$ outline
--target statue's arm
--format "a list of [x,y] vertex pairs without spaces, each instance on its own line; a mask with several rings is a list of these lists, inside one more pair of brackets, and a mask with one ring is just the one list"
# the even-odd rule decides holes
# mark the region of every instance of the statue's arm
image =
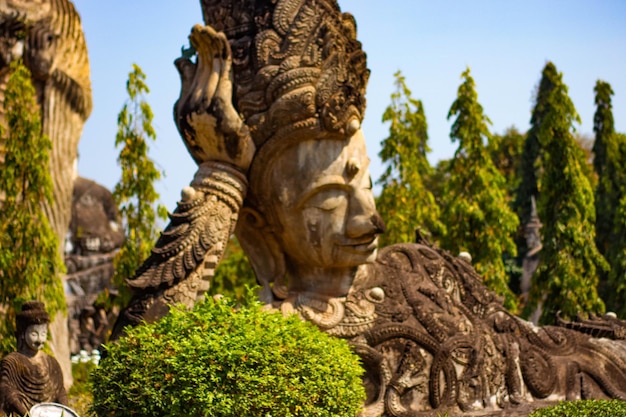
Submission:
[[175,121],[184,142],[199,168],[190,186],[184,189],[176,210],[170,216],[170,222],[153,249],[150,256],[127,283],[134,291],[133,299],[121,314],[113,330],[112,339],[118,338],[125,326],[138,324],[142,321],[152,322],[167,314],[171,305],[180,303],[191,306],[208,288],[216,267],[222,257],[228,240],[233,231],[247,191],[246,175],[256,148],[247,127],[232,105],[231,54],[229,44],[224,34],[216,32],[210,27],[197,25],[193,28],[190,40],[196,53],[196,63],[188,57],[179,58],[175,63],[181,75],[181,95],[174,108]]

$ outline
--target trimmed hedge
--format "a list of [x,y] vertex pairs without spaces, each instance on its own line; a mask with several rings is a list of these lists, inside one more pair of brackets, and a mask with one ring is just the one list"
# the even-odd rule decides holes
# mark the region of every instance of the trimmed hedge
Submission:
[[581,401],[563,401],[557,405],[537,410],[528,417],[607,417],[626,416],[626,402],[617,400],[585,400]]
[[312,325],[294,316],[285,318],[280,313],[263,311],[258,302],[238,309],[230,300],[209,300],[196,304],[192,311],[173,308],[169,315],[154,324],[139,326],[129,331],[127,336],[106,347],[108,355],[92,375],[91,383],[94,400],[91,409],[97,416],[248,416],[261,417],[304,416],[336,417],[357,415],[365,399],[365,393],[361,378],[363,372],[358,357],[350,349],[346,341],[328,336]]

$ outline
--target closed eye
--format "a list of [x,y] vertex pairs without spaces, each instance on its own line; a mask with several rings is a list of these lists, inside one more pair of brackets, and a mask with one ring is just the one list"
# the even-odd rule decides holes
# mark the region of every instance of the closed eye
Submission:
[[333,187],[331,188],[326,188],[318,191],[307,200],[304,205],[307,207],[314,207],[322,210],[329,211],[334,210],[346,202],[346,191],[340,188]]

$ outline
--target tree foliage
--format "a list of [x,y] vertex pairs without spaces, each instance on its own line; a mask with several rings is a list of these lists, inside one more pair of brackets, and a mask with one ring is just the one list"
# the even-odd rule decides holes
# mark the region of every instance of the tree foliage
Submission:
[[[511,126],[501,134],[493,134],[491,139],[487,144],[487,150],[496,168],[504,178],[504,188],[507,202],[513,211],[515,209],[515,197],[521,182],[521,163],[522,155],[527,134],[519,132],[516,127]],[[505,269],[509,278],[509,287],[514,293],[519,294],[522,271],[523,254],[520,248],[525,247],[525,240],[523,230],[523,224],[519,226],[514,238],[518,250],[517,256],[507,253],[504,256]]]
[[[530,122],[531,126],[527,134],[523,147],[520,163],[520,182],[516,194],[514,205],[515,210],[518,215],[521,225],[527,224],[531,216],[531,199],[534,197],[537,201],[539,193],[539,187],[538,180],[542,171],[541,148],[539,140],[539,130],[545,118],[549,107],[547,101],[550,93],[555,87],[552,77],[542,77],[535,93],[535,105],[532,111]],[[525,241],[520,248],[522,252],[526,252]]]
[[526,137],[525,133],[521,133],[516,127],[511,126],[502,134],[493,134],[487,145],[487,150],[496,168],[505,179],[504,185],[507,199],[511,205],[521,182],[520,169],[521,156],[523,152]]
[[379,155],[387,167],[377,183],[382,185],[383,189],[376,202],[378,211],[386,222],[387,232],[380,237],[382,246],[400,242],[412,242],[415,238],[415,229],[420,228],[427,235],[440,236],[445,228],[439,219],[440,210],[432,193],[426,188],[423,178],[430,176],[433,171],[426,156],[430,149],[428,145],[427,123],[422,102],[411,97],[411,93],[400,71],[395,73],[395,90],[391,96],[391,103],[385,111],[382,118],[383,122],[390,122],[389,136],[381,142],[382,148]]
[[49,155],[52,145],[50,140],[42,131],[41,121],[29,70],[20,62],[13,62],[11,66],[11,74],[6,86],[4,105],[6,126],[0,128],[0,134],[6,153],[4,164],[0,170],[0,189],[4,194],[4,201],[0,201],[0,309],[5,309],[0,325],[0,355],[14,350],[15,315],[25,301],[36,299],[45,303],[48,312],[53,318],[56,312],[66,308],[61,276],[65,271],[59,252],[58,238],[52,229],[43,209],[45,203],[50,204],[52,199],[52,183],[49,170]]
[[623,172],[622,156],[620,152],[619,136],[615,131],[611,97],[614,93],[609,83],[598,80],[594,88],[596,109],[594,116],[594,128],[595,138],[592,149],[594,157],[593,162],[594,169],[598,177],[598,182],[595,194],[596,218],[596,240],[598,248],[604,256],[608,253],[614,233],[614,223],[621,196],[620,189],[625,180]]
[[[158,236],[156,223],[158,218],[165,219],[168,214],[164,206],[155,204],[160,196],[154,188],[154,182],[160,179],[162,174],[148,156],[149,147],[147,142],[156,140],[156,133],[152,125],[153,113],[145,97],[150,91],[145,82],[146,76],[138,65],[134,64],[127,82],[127,90],[129,97],[118,116],[118,130],[115,141],[116,147],[122,147],[117,160],[122,170],[121,178],[115,187],[113,194],[115,200],[118,205],[126,233],[125,241],[114,261],[115,268],[114,283],[121,289],[125,288],[124,280],[132,276],[135,271],[148,256]],[[125,304],[129,295],[123,293],[120,303]]]
[[[598,183],[595,192],[596,224],[596,244],[599,250],[604,256],[608,256],[612,238],[619,237],[613,236],[615,216],[619,206],[620,196],[620,182],[619,178],[624,167],[619,165],[620,161],[618,138],[615,131],[611,97],[614,93],[610,85],[604,81],[598,80],[594,89],[596,110],[594,116],[594,127],[595,139],[593,143],[593,167],[598,179]],[[613,290],[608,282],[609,272],[600,272],[599,290],[605,301],[612,297]]]
[[606,262],[595,246],[595,212],[593,191],[584,168],[586,163],[584,153],[574,139],[572,132],[574,121],[579,122],[579,117],[567,93],[567,87],[562,81],[562,76],[550,61],[543,70],[539,93],[533,116],[540,114],[531,128],[539,143],[543,170],[540,178],[538,206],[539,216],[543,224],[542,233],[543,248],[539,267],[534,276],[529,299],[529,309],[543,302],[541,323],[552,323],[558,310],[563,316],[572,318],[579,312],[603,312],[604,306],[597,293],[598,270],[607,268]]
[[107,348],[107,356],[92,376],[93,410],[97,416],[238,416],[284,416],[355,417],[359,411],[366,397],[361,379],[362,371],[358,356],[351,351],[346,340],[335,338],[322,332],[309,322],[305,322],[295,315],[284,317],[278,312],[263,311],[259,302],[241,308],[224,298],[216,301],[210,298],[197,304],[192,311],[173,308],[167,316],[155,323],[131,328],[126,336]]
[[[613,238],[607,254],[611,267],[609,275],[609,286],[612,290],[609,294],[607,298],[608,305],[610,309],[618,314],[622,319],[626,319],[626,179],[622,170],[622,180],[620,186],[620,199],[615,214],[613,225]],[[621,167],[626,167],[626,135],[619,133],[617,135],[620,151]]]
[[626,319],[626,173],[624,169],[626,165],[626,135],[617,132],[614,136],[617,150],[613,166],[615,170],[615,188],[611,194],[611,202],[614,206],[612,226],[609,236],[609,243],[606,247],[606,258],[610,265],[610,270],[608,276],[608,281],[605,286],[604,296],[607,303],[607,308],[617,313],[621,318]]
[[448,168],[448,176],[445,187],[442,217],[451,226],[442,242],[442,247],[453,252],[468,251],[472,256],[475,269],[483,276],[486,285],[500,295],[505,297],[505,305],[511,310],[516,310],[516,300],[508,286],[508,280],[503,261],[503,254],[508,253],[514,256],[517,251],[512,237],[518,226],[518,219],[508,206],[505,191],[505,179],[497,170],[488,153],[485,142],[492,139],[487,125],[491,122],[483,113],[482,105],[478,104],[474,81],[468,68],[462,75],[464,81],[459,88],[457,98],[450,108],[448,118],[456,117],[450,135],[452,141],[458,141],[459,145]]

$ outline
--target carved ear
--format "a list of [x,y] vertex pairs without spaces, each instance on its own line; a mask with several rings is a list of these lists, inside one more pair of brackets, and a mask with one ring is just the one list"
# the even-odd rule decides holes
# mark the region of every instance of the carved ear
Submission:
[[252,208],[244,207],[240,212],[235,231],[237,238],[250,261],[258,281],[262,285],[261,300],[270,304],[274,299],[274,295],[278,298],[286,298],[286,288],[285,279],[286,271],[284,254],[275,236],[260,213]]

